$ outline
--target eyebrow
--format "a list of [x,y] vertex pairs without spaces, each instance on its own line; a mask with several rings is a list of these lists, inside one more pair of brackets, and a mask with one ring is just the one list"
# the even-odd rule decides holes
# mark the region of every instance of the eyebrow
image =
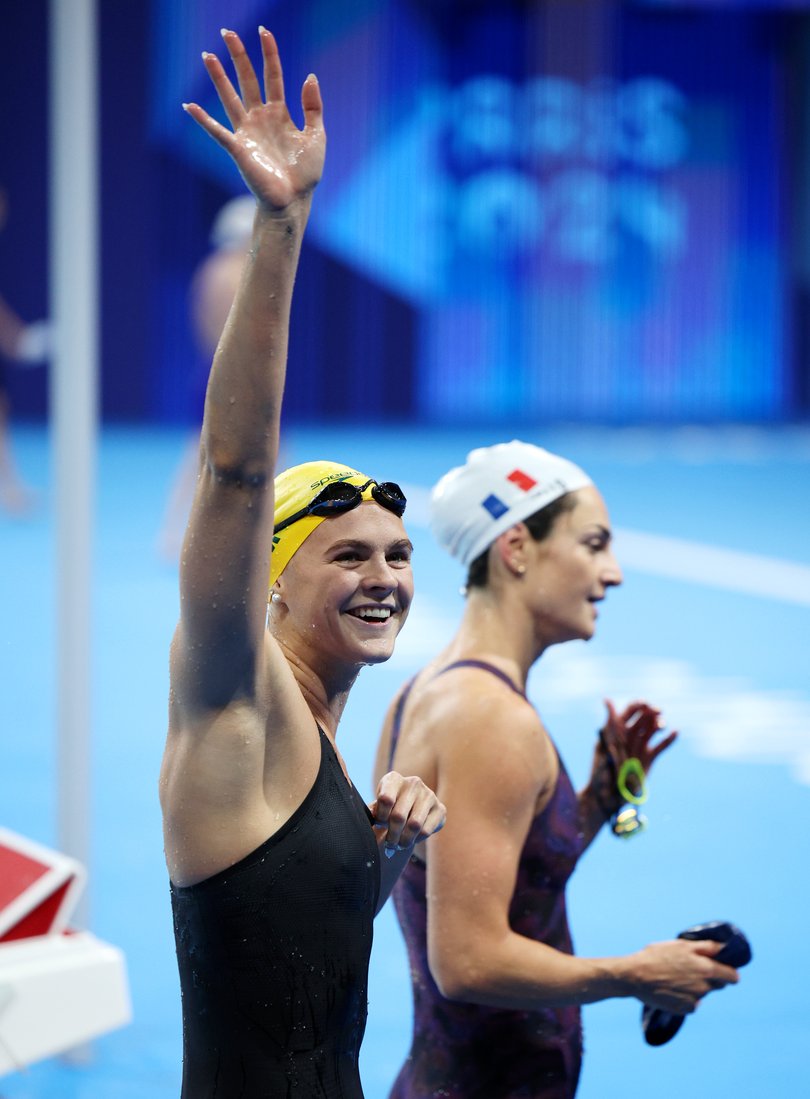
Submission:
[[[374,549],[374,544],[362,539],[355,539],[347,538],[331,544],[328,548],[326,552],[330,553],[349,548],[362,549]],[[386,552],[402,549],[407,549],[413,552],[414,548],[412,542],[406,538],[402,538],[389,543],[386,547]]]
[[[600,523],[597,523],[593,525],[596,529],[596,533],[606,542],[610,542],[612,539],[612,534],[611,530]],[[592,531],[588,536],[592,536],[594,531]]]

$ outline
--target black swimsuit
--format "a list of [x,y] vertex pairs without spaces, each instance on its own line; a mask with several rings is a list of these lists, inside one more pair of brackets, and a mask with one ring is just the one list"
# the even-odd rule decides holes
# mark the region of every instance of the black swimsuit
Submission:
[[368,964],[380,884],[379,858],[369,810],[346,779],[329,739],[321,731],[321,762],[315,784],[289,821],[260,847],[228,869],[190,887],[170,886],[183,1005],[184,1067],[181,1099],[363,1099],[357,1061],[366,1020]]

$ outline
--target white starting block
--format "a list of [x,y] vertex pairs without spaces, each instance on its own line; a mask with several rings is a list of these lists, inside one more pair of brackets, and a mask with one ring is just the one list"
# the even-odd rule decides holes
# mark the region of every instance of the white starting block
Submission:
[[83,867],[76,861],[0,827],[0,1076],[70,1049],[131,1021],[131,1008],[123,952],[85,932],[71,932],[66,926],[87,878]]

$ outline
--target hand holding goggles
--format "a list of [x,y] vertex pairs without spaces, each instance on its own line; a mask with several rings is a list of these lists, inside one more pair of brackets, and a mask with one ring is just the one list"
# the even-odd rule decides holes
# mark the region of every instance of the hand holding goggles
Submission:
[[645,771],[641,762],[637,757],[627,757],[618,768],[608,747],[603,729],[598,735],[607,763],[616,779],[616,788],[623,801],[617,810],[611,811],[602,806],[614,834],[622,839],[644,831],[647,826],[647,819],[637,808],[646,802],[648,796]]
[[617,776],[617,788],[625,802],[611,818],[611,827],[614,834],[620,837],[625,838],[645,830],[647,826],[647,818],[639,812],[638,807],[646,802],[648,796],[644,769],[639,759],[634,756],[623,760]]
[[278,534],[294,523],[308,516],[326,517],[341,514],[354,509],[363,501],[363,493],[371,486],[371,495],[376,502],[399,517],[405,512],[406,498],[400,486],[392,482],[378,483],[370,479],[359,487],[346,481],[333,481],[326,484],[310,503],[275,526],[274,534]]

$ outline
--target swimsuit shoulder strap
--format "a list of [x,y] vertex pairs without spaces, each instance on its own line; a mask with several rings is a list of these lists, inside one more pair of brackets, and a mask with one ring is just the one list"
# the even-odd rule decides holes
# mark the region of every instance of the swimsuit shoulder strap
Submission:
[[[451,670],[461,667],[473,667],[487,672],[499,679],[525,700],[527,695],[511,679],[508,675],[499,668],[485,661],[474,659],[464,659],[452,663],[441,669],[436,675],[440,676]],[[404,708],[415,681],[415,676],[406,685],[399,697],[394,713],[392,725],[388,764],[390,769],[392,765],[401,729]]]
[[415,681],[414,676],[405,686],[401,693],[394,712],[391,734],[388,765],[390,770],[392,765],[401,729],[403,710],[408,697]]
[[442,675],[451,670],[461,667],[473,667],[488,672],[503,682],[522,698],[526,698],[525,692],[518,687],[504,671],[488,662],[475,659],[463,659],[454,662],[448,665],[439,671],[436,675]]

